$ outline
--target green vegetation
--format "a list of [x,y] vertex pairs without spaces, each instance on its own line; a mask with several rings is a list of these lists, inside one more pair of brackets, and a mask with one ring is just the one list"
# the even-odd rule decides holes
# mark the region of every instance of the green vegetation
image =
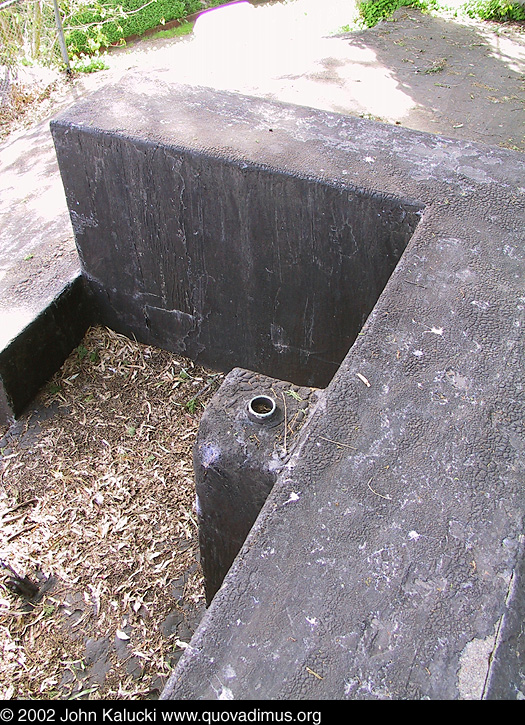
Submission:
[[[107,68],[104,60],[100,55],[101,51],[115,44],[124,45],[127,38],[144,34],[174,20],[180,20],[203,9],[228,4],[231,0],[140,0],[59,0],[59,8],[72,70],[79,72],[91,72]],[[0,65],[11,67],[19,65],[31,65],[36,62],[48,65],[60,65],[63,60],[57,40],[57,31],[53,0],[38,0],[38,2],[6,2],[0,12]],[[180,27],[160,32],[159,37],[176,37],[191,32],[192,25],[183,21]]]
[[423,9],[432,10],[439,12],[452,14],[456,17],[466,16],[473,19],[498,21],[515,20],[525,20],[525,8],[521,5],[511,0],[468,0],[457,7],[454,3],[451,7],[445,0],[427,0],[426,5]]
[[[93,72],[107,67],[101,52],[112,45],[125,44],[127,37],[143,35],[147,31],[156,29],[174,20],[181,20],[203,9],[228,4],[232,0],[155,0],[58,0],[72,69],[78,72]],[[15,3],[3,9],[0,26],[0,63],[9,67],[38,61],[52,65],[60,63],[60,58],[52,0],[40,0],[40,3]],[[406,6],[442,16],[497,21],[525,21],[525,7],[516,0],[358,0],[358,15],[338,31],[348,32],[374,26],[380,21],[390,18],[398,8]],[[190,33],[194,27],[188,22],[182,22],[180,26],[158,31],[153,37],[163,38],[178,37]]]
[[72,71],[79,73],[91,73],[103,70],[107,70],[109,67],[105,61],[103,56],[97,52],[95,55],[91,56],[82,53],[78,56],[74,57],[70,63]]
[[169,29],[161,30],[150,35],[150,37],[154,39],[181,37],[189,34],[193,31],[194,23],[188,22],[184,22],[180,25]]
[[80,362],[86,358],[92,363],[98,362],[99,356],[97,350],[90,351],[82,345],[78,346],[76,351]]
[[517,3],[506,0],[470,0],[462,6],[465,14],[472,18],[478,18],[483,20],[512,21],[525,21],[525,7]]
[[360,15],[365,26],[368,27],[373,27],[380,21],[389,17],[400,7],[405,6],[414,7],[421,7],[421,0],[364,0],[359,6]]
[[[461,2],[447,2],[447,0],[364,0],[359,5],[360,23],[366,27],[373,27],[380,21],[389,18],[399,7],[415,7],[423,11],[458,17],[465,16],[473,19],[503,21],[525,21],[525,7],[510,0],[465,0]],[[347,32],[351,31],[351,26],[344,26],[341,30]]]
[[69,15],[64,25],[68,51],[71,56],[92,55],[102,48],[117,44],[124,44],[126,38],[136,35],[143,35],[146,31],[164,24],[169,21],[182,18],[201,9],[200,0],[141,0],[106,0],[102,2],[95,0],[73,0]]
[[198,404],[196,399],[192,397],[186,404],[186,408],[190,414],[194,414],[197,408]]

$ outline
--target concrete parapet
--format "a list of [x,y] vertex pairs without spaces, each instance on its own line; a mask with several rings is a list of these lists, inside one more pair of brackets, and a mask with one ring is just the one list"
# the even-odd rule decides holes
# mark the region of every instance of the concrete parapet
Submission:
[[121,86],[92,96],[53,123],[53,133],[84,272],[104,324],[226,370],[239,367],[300,385],[324,388],[246,539],[163,694],[163,699],[504,699],[525,697],[523,674],[523,452],[524,164],[521,154],[313,110],[197,88],[180,87],[136,75]]
[[[67,119],[54,121],[52,128],[84,272],[105,322],[145,342],[165,346],[209,366],[226,371],[238,366],[303,385],[326,387],[368,317],[419,222],[422,205],[416,201],[336,182],[258,160],[253,162],[204,148],[211,118],[200,120],[198,130],[190,118],[174,116],[171,106],[160,104],[157,130],[151,133],[132,130],[110,134]],[[262,141],[284,154],[286,142],[269,120],[258,133]],[[153,97],[151,90],[138,94],[146,123]],[[180,130],[191,135],[179,145],[155,136],[178,124],[168,134],[178,141]],[[114,113],[114,103],[101,101],[108,114]],[[200,139],[197,148],[192,148],[193,138]],[[229,96],[213,95],[218,100]]]
[[3,340],[0,349],[0,424],[11,422],[23,412],[25,408],[34,398],[44,383],[55,373],[74,347],[78,345],[90,324],[94,321],[94,307],[90,300],[83,278],[80,274],[64,285],[63,289],[28,323],[14,333],[11,339]]

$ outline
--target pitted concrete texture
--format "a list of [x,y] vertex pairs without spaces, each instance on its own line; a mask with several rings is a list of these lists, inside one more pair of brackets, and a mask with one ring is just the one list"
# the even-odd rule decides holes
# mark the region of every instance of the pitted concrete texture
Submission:
[[[59,119],[54,130],[60,157],[83,141],[99,139],[105,155],[122,144],[153,145],[157,158],[208,157],[239,168],[259,168],[338,187],[354,195],[356,188],[380,199],[403,199],[422,207],[421,219],[373,311],[303,429],[300,443],[279,477],[254,526],[162,696],[167,699],[393,699],[521,698],[525,697],[523,617],[524,410],[523,379],[525,164],[520,153],[420,133],[349,117],[198,88],[177,87],[135,75],[128,84],[96,96]],[[96,208],[80,208],[71,186],[68,200],[79,216],[77,233],[99,222]]]

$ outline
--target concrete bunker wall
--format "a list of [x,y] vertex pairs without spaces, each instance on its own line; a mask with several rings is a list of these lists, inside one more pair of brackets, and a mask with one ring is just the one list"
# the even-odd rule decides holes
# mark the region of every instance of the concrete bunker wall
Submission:
[[[524,246],[525,195],[523,155],[316,111],[201,89],[181,88],[134,76],[130,82],[94,95],[58,120],[53,130],[84,270],[104,322],[152,343],[167,329],[166,343],[204,361],[213,340],[209,305],[229,265],[236,285],[249,283],[247,307],[237,287],[221,304],[213,329],[235,342],[235,347],[222,340],[222,366],[234,348],[253,360],[252,344],[281,360],[296,346],[295,360],[272,374],[296,382],[286,371],[321,349],[310,345],[304,318],[308,293],[315,294],[329,328],[334,308],[344,324],[343,308],[325,301],[318,286],[304,290],[294,282],[310,252],[308,280],[323,281],[317,247],[300,247],[303,257],[287,248],[293,231],[296,245],[307,239],[304,210],[297,203],[281,227],[266,208],[256,211],[242,203],[253,177],[266,189],[287,187],[290,201],[299,190],[323,202],[326,218],[317,207],[314,216],[329,249],[327,269],[344,271],[358,291],[361,278],[344,258],[353,234],[369,245],[379,227],[382,249],[395,249],[386,287],[367,271],[365,287],[375,289],[364,328],[343,334],[357,337],[312,411],[289,460],[275,466],[252,498],[258,509],[263,488],[272,490],[163,694],[164,699],[319,699],[524,698],[525,633],[522,628],[525,494],[523,488]],[[212,167],[239,190],[235,199],[215,184],[221,203],[205,212],[220,225],[224,208],[233,213],[239,228],[214,230],[221,241],[257,260],[246,234],[252,230],[264,248],[265,223],[280,240],[261,261],[275,263],[300,300],[271,285],[270,311],[253,296],[265,279],[263,265],[242,269],[235,254],[224,260],[209,259],[188,237],[204,240],[204,207],[191,198],[192,183],[206,199],[207,156]],[[196,461],[218,485],[209,495],[233,494],[243,486],[243,472],[204,424]],[[162,189],[152,196],[136,181],[148,178],[153,189],[160,180],[147,168],[156,154],[167,159],[166,148],[175,164],[164,179],[191,159],[167,205],[150,209]],[[156,252],[158,269],[168,239],[178,240],[181,256],[166,267],[184,274],[159,278],[136,251],[155,243],[151,219],[163,242]],[[236,395],[261,387],[251,362],[228,378]],[[224,436],[237,440],[248,461],[249,428],[240,432],[234,408],[222,418]],[[265,321],[259,338],[231,324],[235,313],[249,316]],[[274,300],[287,300],[299,320],[274,318]],[[225,530],[219,516],[208,520],[211,539]],[[359,224],[343,224],[352,205],[361,209]],[[322,375],[331,376],[337,356],[333,349]],[[272,209],[284,209],[286,199],[272,199]],[[325,341],[315,321],[316,340]],[[129,166],[118,156],[130,153]]]
[[[201,556],[208,605],[216,593],[298,439],[293,427],[296,400],[278,398],[279,427],[256,426],[247,418],[243,376],[256,374],[259,390],[302,386],[302,401],[315,398],[314,390],[327,386],[362,329],[420,221],[424,204],[341,183],[337,184],[247,163],[115,133],[109,134],[87,128],[75,129],[57,122],[52,127],[84,274],[100,322],[139,340],[181,353],[199,362],[228,372],[233,369],[202,423],[194,458],[197,490]],[[287,454],[276,455],[276,444],[288,434]],[[216,448],[220,450],[221,464],[209,460]],[[229,440],[230,426],[236,426],[236,441]],[[282,419],[283,401],[291,418]]]
[[392,273],[418,223],[422,205],[397,198],[293,175],[133,138],[68,128],[67,143],[62,142],[64,130],[58,123],[54,128],[61,171],[72,210],[72,218],[82,263],[103,322],[124,333],[186,355],[212,367],[226,371],[238,366],[304,385],[326,387],[357,336]]
[[87,329],[96,320],[96,313],[90,300],[85,280],[80,274],[65,285],[62,291],[44,307],[41,312],[0,350],[0,424],[9,423],[24,412],[43,385],[59,368],[75,346],[79,344]]

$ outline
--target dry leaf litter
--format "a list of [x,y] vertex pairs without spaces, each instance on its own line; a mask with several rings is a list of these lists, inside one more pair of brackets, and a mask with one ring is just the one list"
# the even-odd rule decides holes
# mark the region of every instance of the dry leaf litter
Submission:
[[[192,447],[204,407],[224,377],[171,353],[136,343],[103,327],[90,328],[83,341],[43,391],[33,409],[8,430],[0,430],[0,558],[2,565],[0,572],[0,699],[136,699],[157,698],[205,609],[202,576],[198,561],[198,535],[194,501]],[[24,595],[23,578],[39,588],[35,597]]]

